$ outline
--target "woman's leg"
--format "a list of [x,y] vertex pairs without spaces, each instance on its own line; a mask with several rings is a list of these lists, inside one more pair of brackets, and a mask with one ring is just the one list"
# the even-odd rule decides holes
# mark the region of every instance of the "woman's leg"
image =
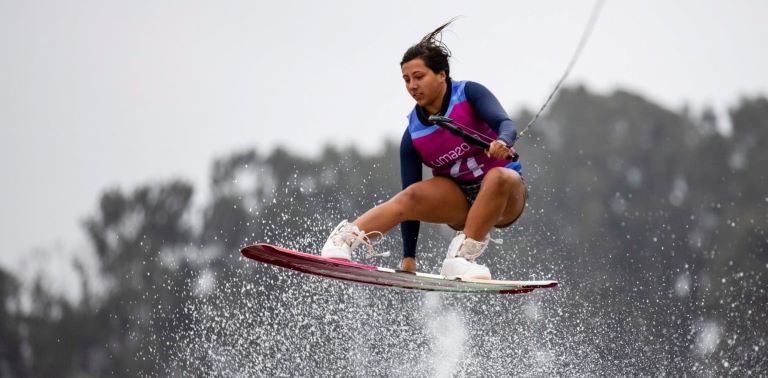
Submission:
[[450,224],[464,224],[467,220],[467,215],[469,211],[469,205],[458,185],[450,179],[443,177],[434,177],[429,179],[415,183],[402,191],[386,202],[369,210],[353,222],[358,227],[368,233],[376,231],[384,233],[405,220],[417,220],[431,223]]
[[525,203],[525,188],[521,177],[517,171],[506,168],[494,168],[486,174],[482,182],[479,194],[467,215],[464,231],[467,237],[482,242],[494,225],[506,225],[517,219],[522,213]]

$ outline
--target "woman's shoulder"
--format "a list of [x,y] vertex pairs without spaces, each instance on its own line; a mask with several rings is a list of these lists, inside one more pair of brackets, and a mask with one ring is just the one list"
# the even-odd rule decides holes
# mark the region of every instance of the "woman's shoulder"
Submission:
[[466,98],[472,102],[486,99],[491,98],[496,98],[493,94],[488,88],[481,84],[477,82],[473,81],[466,81],[464,87],[463,91]]
[[465,90],[476,91],[488,91],[487,87],[480,83],[479,82],[467,80],[463,82],[465,87]]
[[453,81],[452,84],[454,91],[458,90],[464,92],[468,97],[481,96],[490,93],[489,89],[482,84],[476,81],[466,80],[462,81]]

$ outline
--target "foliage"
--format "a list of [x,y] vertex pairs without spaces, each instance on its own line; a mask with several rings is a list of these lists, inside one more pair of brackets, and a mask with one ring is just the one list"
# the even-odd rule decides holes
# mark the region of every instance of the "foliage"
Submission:
[[[674,375],[714,371],[722,375],[767,372],[768,364],[761,355],[767,336],[765,274],[768,264],[768,197],[766,193],[768,157],[761,148],[768,145],[768,100],[762,97],[742,100],[730,113],[732,132],[728,137],[713,130],[717,121],[711,109],[696,116],[663,108],[635,94],[619,91],[602,97],[579,87],[563,91],[548,113],[517,146],[524,160],[526,181],[531,193],[526,213],[516,225],[500,233],[507,242],[504,253],[489,254],[487,262],[502,271],[514,272],[521,277],[558,278],[564,283],[560,305],[558,330],[579,338],[586,322],[593,321],[612,332],[593,348],[597,361],[628,361],[623,370],[594,370],[597,375],[626,374],[650,368],[636,361],[653,354],[652,345],[664,345],[664,358],[655,367]],[[232,348],[231,340],[244,330],[233,325],[252,311],[268,317],[290,308],[297,297],[307,307],[320,303],[297,292],[301,284],[313,289],[329,284],[284,277],[274,269],[240,260],[238,247],[254,242],[271,242],[305,250],[317,250],[336,221],[357,216],[399,190],[398,144],[388,142],[382,153],[372,155],[329,147],[316,159],[305,159],[279,148],[265,155],[252,150],[236,152],[214,162],[210,197],[199,212],[192,208],[193,187],[178,180],[143,186],[128,194],[114,188],[101,195],[97,212],[83,224],[98,258],[104,293],[97,295],[86,291],[79,304],[49,294],[39,282],[31,292],[30,308],[22,310],[18,281],[9,273],[0,271],[0,376],[45,376],[164,375],[170,371],[212,374],[218,358],[212,344]],[[431,270],[440,262],[440,249],[450,231],[426,224],[422,229],[419,270]],[[314,311],[329,317],[360,298],[351,291],[327,294],[328,309]],[[260,332],[237,346],[276,356],[285,352],[279,344],[262,342]],[[730,338],[711,347],[697,339],[712,321]],[[360,314],[399,329],[418,321],[418,310],[397,320],[380,319],[374,313]],[[372,298],[384,307],[412,306],[422,299],[406,296]],[[328,366],[340,375],[360,373],[354,361],[336,360]],[[276,333],[291,332],[291,316],[271,318],[267,325]],[[477,326],[498,331],[511,321],[506,317]],[[481,316],[487,308],[471,298],[466,312]],[[393,251],[400,247],[396,230],[383,245]],[[330,364],[312,352],[305,357],[314,364]],[[575,307],[591,301],[601,305],[579,311]],[[246,286],[255,300],[243,303]],[[192,343],[201,339],[208,343],[197,349]],[[413,353],[430,346],[416,343]],[[730,365],[711,362],[714,355]],[[329,343],[346,342],[328,335]],[[382,345],[368,347],[383,354]],[[635,338],[638,343],[625,343],[625,338]],[[241,363],[256,365],[256,358]],[[373,334],[377,329],[356,330]]]

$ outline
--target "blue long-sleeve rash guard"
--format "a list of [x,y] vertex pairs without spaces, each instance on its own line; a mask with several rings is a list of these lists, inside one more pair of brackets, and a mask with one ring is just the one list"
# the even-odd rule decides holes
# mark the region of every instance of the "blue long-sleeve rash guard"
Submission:
[[[495,96],[485,87],[478,83],[467,81],[464,90],[467,101],[481,119],[498,135],[497,139],[502,140],[512,147],[517,138],[517,131],[514,124]],[[422,162],[421,157],[413,145],[410,133],[407,127],[401,141],[400,152],[402,189],[422,180]],[[404,257],[415,257],[420,221],[406,221],[401,223],[401,231],[404,247]],[[445,96],[450,96],[450,82],[448,82],[448,91]],[[447,109],[441,109],[442,115]]]

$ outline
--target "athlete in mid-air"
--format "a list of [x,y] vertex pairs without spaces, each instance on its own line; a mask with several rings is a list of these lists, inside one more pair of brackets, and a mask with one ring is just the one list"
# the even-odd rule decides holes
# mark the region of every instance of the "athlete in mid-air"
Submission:
[[[408,118],[409,124],[403,135],[400,147],[402,191],[386,202],[371,209],[352,222],[342,221],[333,231],[323,247],[321,255],[330,258],[351,259],[352,250],[361,244],[370,244],[369,235],[384,233],[400,223],[404,247],[404,255],[401,270],[416,271],[415,257],[420,221],[449,225],[459,231],[450,244],[441,269],[441,275],[491,279],[491,273],[486,266],[478,264],[476,260],[488,247],[490,229],[507,227],[516,221],[523,212],[527,193],[521,174],[521,164],[506,158],[515,151],[512,147],[517,137],[515,126],[493,94],[482,85],[469,81],[454,81],[450,76],[449,58],[452,54],[442,42],[441,34],[448,22],[427,35],[418,43],[406,50],[400,65],[406,88],[416,103]],[[493,141],[487,150],[471,145],[428,120],[429,115],[447,116],[473,133],[480,134]],[[433,178],[422,180],[422,164],[432,168]]]

